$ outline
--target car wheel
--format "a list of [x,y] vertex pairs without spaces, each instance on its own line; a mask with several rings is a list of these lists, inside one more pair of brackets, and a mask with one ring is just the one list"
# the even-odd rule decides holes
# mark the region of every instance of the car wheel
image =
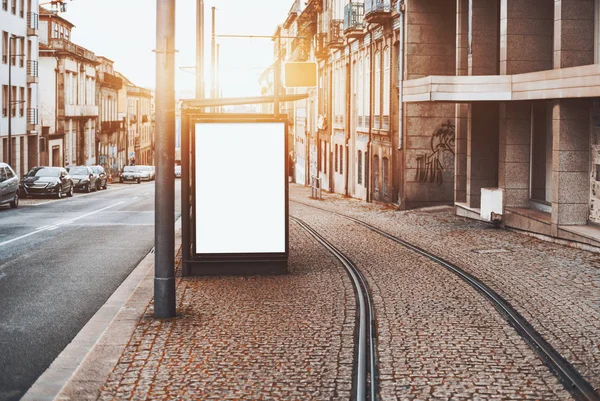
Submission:
[[17,208],[18,206],[19,201],[19,197],[18,193],[15,193],[15,197],[14,198],[10,203],[11,208]]
[[69,191],[67,192],[67,196],[69,197],[73,197],[74,189],[73,190],[73,185],[71,185]]
[[137,181],[138,184],[142,183],[141,182],[140,178],[138,178]]
[[62,197],[62,188],[61,186],[58,190],[57,195],[56,193],[56,198],[59,199],[63,198]]
[[87,184],[85,187],[85,192],[89,193],[91,192],[91,188],[90,184]]
[[103,187],[101,188],[105,190],[107,189],[107,182],[105,182]]

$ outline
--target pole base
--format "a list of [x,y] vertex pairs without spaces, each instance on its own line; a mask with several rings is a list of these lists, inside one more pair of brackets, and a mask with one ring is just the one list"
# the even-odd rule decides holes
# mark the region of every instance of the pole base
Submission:
[[154,278],[154,316],[158,319],[167,319],[176,317],[176,307],[175,284],[175,277],[167,278]]

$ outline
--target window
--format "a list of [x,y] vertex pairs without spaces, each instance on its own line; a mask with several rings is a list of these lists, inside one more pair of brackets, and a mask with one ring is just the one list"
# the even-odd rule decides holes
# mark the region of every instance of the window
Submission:
[[340,145],[340,163],[339,170],[340,174],[343,174],[343,169],[344,151],[344,146],[342,145]]
[[16,104],[15,100],[17,99],[17,88],[16,86],[12,86],[11,88],[12,96],[10,108],[11,110],[11,116],[14,117],[16,116]]
[[59,33],[59,25],[57,23],[53,23],[53,31],[52,38],[58,38],[59,36],[58,31]]
[[383,87],[383,125],[382,123],[384,129],[389,129],[390,102],[390,82],[391,78],[390,73],[391,64],[390,55],[390,48],[386,47],[384,51],[384,73],[383,80],[384,78]]
[[374,110],[374,115],[379,116],[381,111],[380,110],[381,104],[380,106],[381,98],[381,62],[380,53],[378,50],[375,54],[375,68],[374,87],[375,91]]
[[7,64],[8,60],[9,45],[8,40],[9,40],[8,36],[8,32],[2,32],[2,63]]
[[370,127],[370,121],[371,111],[370,106],[371,106],[370,102],[371,78],[371,66],[370,57],[367,53],[365,60],[365,64],[364,68],[365,78],[363,82],[364,86],[364,92],[363,92],[365,99],[364,104],[365,102],[365,127],[368,128]]
[[378,155],[374,155],[373,160],[373,169],[374,187],[374,191],[377,192],[379,191],[379,159]]
[[24,115],[25,103],[25,89],[24,87],[20,87],[20,96],[19,100],[20,100],[19,106],[20,104],[20,109],[19,113],[20,117],[23,117]]
[[11,0],[11,13],[15,15],[16,15],[16,0]]
[[3,117],[7,117],[8,113],[8,86],[6,85],[2,85],[2,115]]
[[19,37],[20,51],[18,56],[19,58],[19,65],[22,69],[24,66],[25,46],[25,39],[26,38],[22,37],[20,39]]
[[19,15],[21,18],[24,18],[25,11],[25,7],[24,0],[20,0],[20,4]]
[[2,0],[2,7],[4,11],[7,11],[8,7],[8,0]]
[[338,146],[336,143],[335,147],[334,162],[335,173],[336,172],[338,171]]
[[388,172],[389,168],[388,163],[388,158],[384,157],[382,159],[382,196],[387,196],[388,194]]
[[358,115],[358,127],[364,127],[364,115],[365,117],[364,108],[364,83],[361,81],[363,77],[364,72],[363,67],[363,61],[362,56],[358,61],[357,84],[358,88],[357,89],[357,103]]
[[362,184],[362,170],[363,166],[362,165],[362,151],[359,150],[358,152],[357,159],[357,182],[358,184]]

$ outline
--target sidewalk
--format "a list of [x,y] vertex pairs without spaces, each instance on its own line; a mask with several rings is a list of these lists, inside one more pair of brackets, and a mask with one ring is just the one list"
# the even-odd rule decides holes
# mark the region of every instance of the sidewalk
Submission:
[[[149,255],[27,393],[23,400],[96,400],[299,399],[350,400],[355,322],[354,293],[346,274],[337,261],[295,224],[290,224],[290,274],[283,276],[177,278],[177,318],[163,321],[153,320],[153,254]],[[525,235],[454,216],[452,207],[403,212],[326,193],[322,201],[310,200],[310,189],[292,185],[289,194],[296,211],[299,202],[357,217],[443,257],[481,279],[511,303],[598,390],[600,382],[600,257],[596,254],[549,243]],[[383,400],[419,386],[419,391],[431,390],[443,377],[426,383],[424,374],[437,367],[430,362],[444,354],[433,354],[421,371],[398,356],[402,353],[420,360],[413,352],[425,347],[426,334],[434,329],[398,321],[422,302],[425,290],[433,297],[454,290],[451,300],[461,300],[458,309],[471,304],[474,335],[452,349],[458,357],[475,344],[476,335],[490,327],[515,347],[515,351],[487,338],[482,345],[490,347],[488,362],[475,355],[464,372],[487,363],[521,364],[534,371],[479,372],[476,379],[491,388],[503,387],[502,380],[489,384],[489,375],[506,378],[509,389],[511,376],[526,382],[528,375],[543,377],[539,385],[550,389],[548,399],[562,399],[566,393],[526,347],[522,345],[511,327],[494,326],[503,319],[478,309],[489,305],[455,286],[437,267],[415,261],[411,255],[389,245],[370,246],[360,251],[361,240],[367,246],[366,233],[337,219],[315,218],[314,223],[330,235],[349,239],[339,246],[355,250],[355,256],[376,280],[379,267],[391,259],[395,264],[381,269],[390,288],[380,287],[376,304],[395,297],[395,309],[381,313],[382,339],[389,330],[404,338],[391,355],[392,344],[379,344],[383,379],[389,382]],[[423,306],[441,308],[436,319],[443,326],[443,312],[453,313],[442,297]],[[445,290],[430,289],[423,280],[438,275]],[[421,280],[412,289],[401,276],[400,269]],[[460,324],[451,322],[449,329],[460,335]],[[315,210],[302,205],[307,220]],[[522,397],[531,398],[547,393],[530,392]],[[452,346],[447,337],[435,346]],[[467,399],[478,389],[465,388]],[[181,236],[176,236],[178,250]],[[446,378],[455,376],[450,370]]]

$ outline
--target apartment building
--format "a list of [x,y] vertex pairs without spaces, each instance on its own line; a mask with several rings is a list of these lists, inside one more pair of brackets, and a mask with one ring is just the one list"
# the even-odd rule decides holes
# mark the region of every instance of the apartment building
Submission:
[[120,74],[124,84],[122,89],[119,93],[119,116],[124,119],[126,127],[126,144],[127,164],[148,165],[155,165],[154,152],[154,98],[151,90],[137,86],[132,82]]
[[99,63],[95,54],[91,51],[72,42],[72,32],[73,24],[56,13],[40,7],[39,23],[40,27],[39,45],[40,61],[40,114],[41,134],[47,145],[44,151],[39,152],[41,163],[56,166],[81,165],[97,164],[96,128],[98,117],[98,107],[96,103],[96,68]]
[[118,92],[123,86],[123,80],[116,75],[113,66],[115,62],[105,57],[97,57],[98,64],[96,68],[96,102],[99,110],[96,136],[98,163],[102,165],[114,175],[124,166],[119,163],[118,155],[119,151],[119,144],[123,144],[124,131],[125,125],[122,119],[119,119],[118,112]]
[[31,168],[38,164],[39,133],[38,116],[38,0],[2,0],[0,11],[0,31],[2,43],[2,51],[0,65],[0,85],[2,93],[2,105],[0,117],[0,161],[9,162],[19,175],[23,175]]

